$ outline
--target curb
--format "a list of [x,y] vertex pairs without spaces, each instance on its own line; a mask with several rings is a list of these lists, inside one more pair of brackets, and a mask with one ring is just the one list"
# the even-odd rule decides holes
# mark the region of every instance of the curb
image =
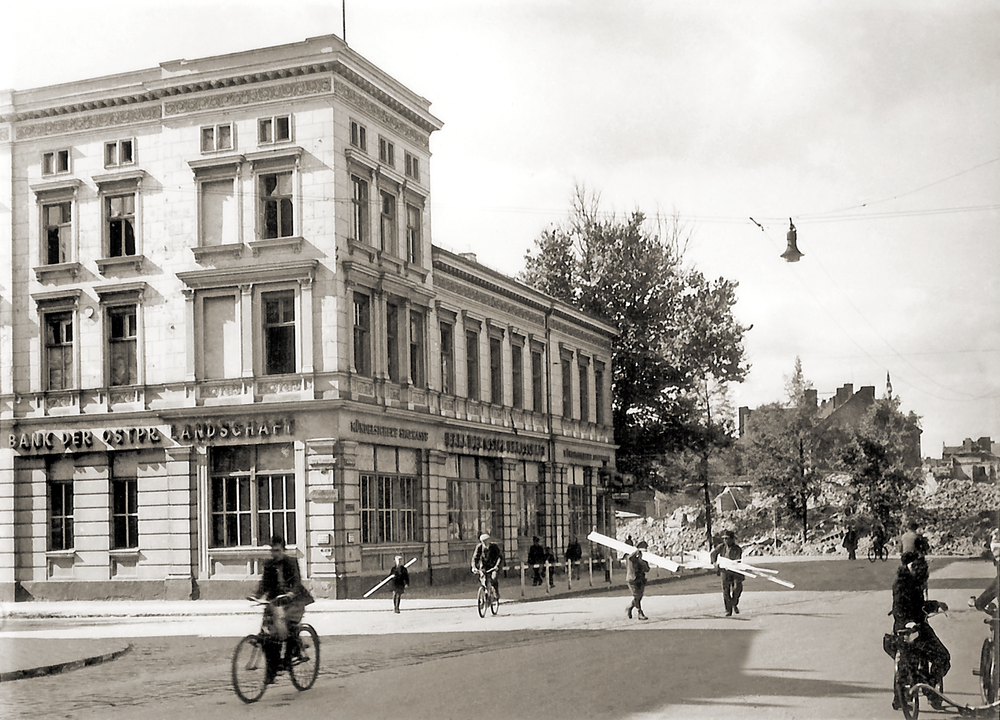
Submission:
[[92,666],[115,660],[131,651],[133,645],[129,644],[123,649],[100,655],[77,660],[4,673],[0,673],[0,682],[4,682],[52,675]]

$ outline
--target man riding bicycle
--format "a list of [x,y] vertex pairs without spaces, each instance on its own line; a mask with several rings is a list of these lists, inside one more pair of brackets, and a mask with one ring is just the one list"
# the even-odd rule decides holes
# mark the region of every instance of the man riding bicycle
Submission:
[[[297,639],[298,625],[304,614],[305,606],[315,601],[312,596],[302,583],[297,560],[287,555],[284,538],[276,535],[270,539],[271,557],[265,562],[261,578],[255,596],[270,601],[278,601],[272,611],[277,619],[283,616],[287,629],[283,643],[279,641],[267,643],[264,648],[267,661],[266,683],[273,683],[279,669],[288,664],[301,653]],[[281,657],[282,645],[286,645],[284,666]]]
[[475,549],[472,560],[472,573],[488,574],[497,598],[500,598],[498,576],[498,572],[504,563],[503,553],[496,543],[489,542],[490,534],[484,533],[480,535],[480,541]]

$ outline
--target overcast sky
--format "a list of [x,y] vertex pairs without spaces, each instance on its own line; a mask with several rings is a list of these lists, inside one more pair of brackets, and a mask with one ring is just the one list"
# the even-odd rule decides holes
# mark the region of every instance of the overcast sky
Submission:
[[[348,0],[346,38],[353,49],[432,102],[432,111],[446,126],[432,137],[432,229],[435,245],[476,254],[482,263],[514,276],[539,231],[566,218],[575,183],[600,193],[606,211],[676,214],[693,236],[687,259],[708,276],[738,281],[737,316],[753,328],[745,338],[752,374],[733,393],[736,406],[780,401],[797,355],[823,400],[846,382],[884,394],[887,371],[905,409],[922,416],[924,456],[941,457],[941,446],[987,435],[1000,442],[1000,202],[1000,4],[990,1],[689,2],[601,0],[474,2],[468,0]],[[5,8],[6,40],[0,52],[0,87],[23,89],[288,42],[343,31],[341,3],[275,2],[41,2]],[[802,261],[791,265],[780,259],[790,216],[796,224]]]

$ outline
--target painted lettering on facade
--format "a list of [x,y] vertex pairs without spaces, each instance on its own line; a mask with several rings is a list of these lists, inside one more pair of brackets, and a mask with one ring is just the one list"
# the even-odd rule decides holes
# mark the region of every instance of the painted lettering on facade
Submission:
[[395,439],[412,440],[422,442],[426,442],[429,437],[428,432],[424,431],[412,430],[401,427],[377,425],[364,423],[355,419],[349,426],[351,432],[355,433]]
[[445,432],[444,437],[445,448],[492,454],[498,454],[507,453],[527,457],[545,458],[547,448],[544,443],[534,443],[499,437],[493,437],[464,433],[457,433]]
[[107,447],[140,447],[161,443],[163,438],[158,427],[126,427],[100,430],[65,430],[59,431],[45,430],[28,433],[12,433],[8,435],[8,443],[9,447],[20,452],[54,453],[61,452],[81,452],[104,449],[96,440],[100,439]]
[[566,458],[589,461],[601,461],[605,463],[610,462],[611,458],[607,455],[603,455],[587,453],[572,450],[567,448],[563,450],[563,456]]
[[203,444],[212,443],[218,440],[229,440],[250,439],[259,440],[274,437],[292,437],[295,431],[294,417],[280,417],[278,418],[253,418],[223,421],[210,421],[171,425],[171,437],[180,444]]

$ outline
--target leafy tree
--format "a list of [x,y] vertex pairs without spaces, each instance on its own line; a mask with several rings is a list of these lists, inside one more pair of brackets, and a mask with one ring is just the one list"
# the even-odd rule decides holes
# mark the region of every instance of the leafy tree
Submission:
[[622,218],[599,212],[599,198],[577,187],[573,200],[571,215],[566,225],[543,232],[526,256],[521,280],[615,326],[619,333],[612,352],[613,411],[619,470],[633,474],[639,481],[669,491],[678,487],[672,473],[660,473],[665,453],[687,451],[696,453],[705,467],[707,453],[731,440],[732,424],[713,404],[728,383],[742,381],[748,371],[742,341],[745,329],[733,316],[737,284],[724,279],[709,281],[699,271],[683,266],[687,237],[677,218],[649,220],[640,210]]
[[919,417],[911,412],[906,416],[899,410],[900,402],[899,397],[884,397],[875,401],[858,426],[851,433],[850,441],[841,453],[842,467],[851,475],[851,484],[858,492],[863,508],[873,515],[890,532],[900,527],[908,496],[920,481],[920,467],[906,461],[915,435],[920,436]]
[[811,381],[807,380],[804,375],[800,357],[796,355],[794,369],[791,376],[785,376],[785,388],[789,406],[794,407],[798,407],[806,402],[806,391],[813,389],[813,385]]

